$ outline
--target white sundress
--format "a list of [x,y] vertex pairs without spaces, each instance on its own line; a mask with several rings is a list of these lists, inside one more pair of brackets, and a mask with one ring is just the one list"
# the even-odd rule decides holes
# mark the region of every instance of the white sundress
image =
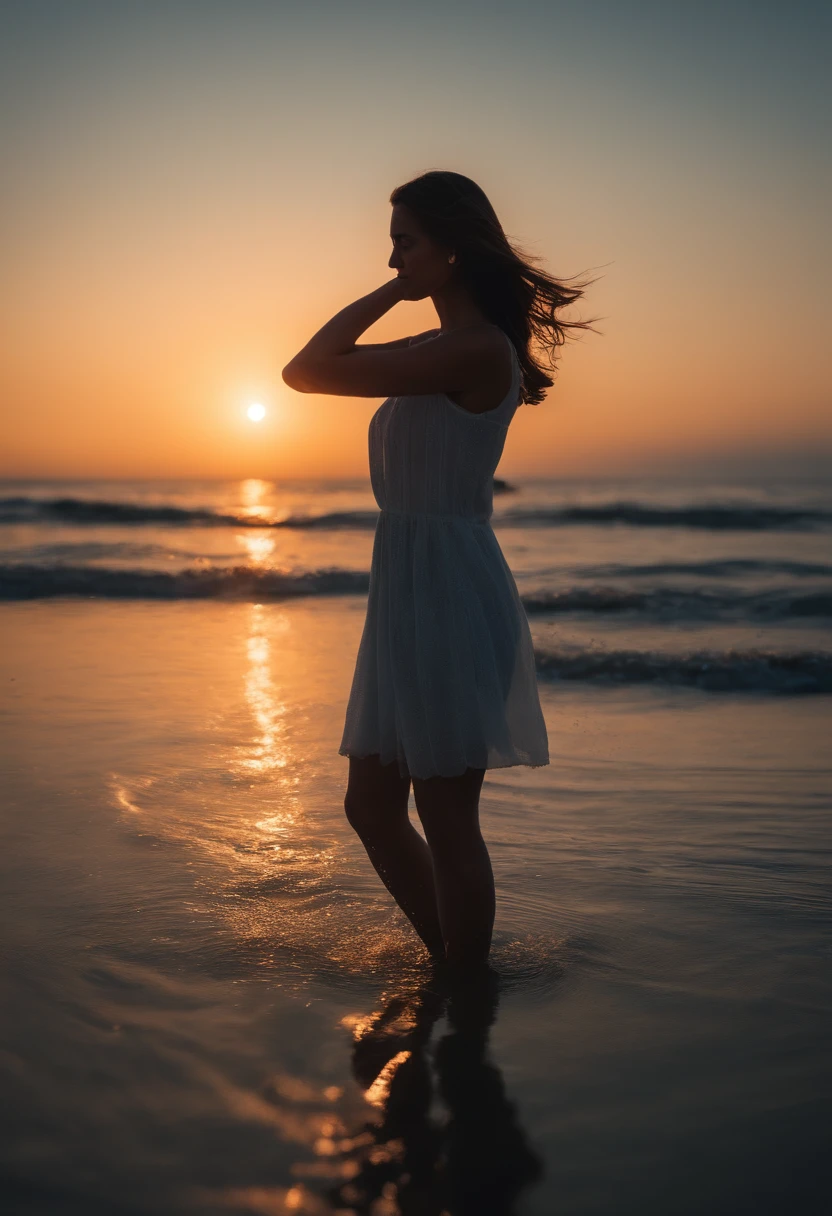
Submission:
[[491,526],[493,478],[519,398],[521,371],[514,345],[504,333],[511,350],[513,375],[509,393],[498,407],[479,415],[463,409],[442,392],[387,398],[368,425],[371,487],[380,510],[374,539],[366,617],[358,651],[339,754],[362,757],[378,752],[382,765],[398,760],[400,775],[420,778],[461,775],[466,769],[549,764],[548,737],[539,699],[531,632],[516,584]]

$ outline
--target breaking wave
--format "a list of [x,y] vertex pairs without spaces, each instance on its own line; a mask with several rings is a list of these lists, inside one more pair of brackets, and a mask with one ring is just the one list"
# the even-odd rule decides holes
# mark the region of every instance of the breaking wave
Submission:
[[73,596],[119,599],[182,600],[191,599],[277,600],[300,596],[367,593],[369,586],[369,574],[335,568],[299,573],[289,573],[245,566],[189,569],[178,572],[121,569],[79,566],[15,564],[0,566],[0,599],[19,600]]
[[832,525],[832,512],[821,508],[759,504],[700,504],[672,507],[623,502],[613,502],[605,504],[564,506],[542,509],[516,509],[505,512],[499,519],[504,525],[525,526],[559,526],[579,524],[617,524],[642,527],[668,527],[725,531],[814,530]]
[[374,528],[378,514],[377,510],[332,512],[316,516],[303,515],[271,520],[256,516],[219,512],[205,508],[158,505],[121,501],[105,501],[66,497],[47,499],[19,496],[0,499],[0,523],[49,522],[83,525],[132,525],[159,524],[175,526],[232,526],[236,528]]
[[[368,593],[370,572],[329,567],[307,571],[276,570],[247,565],[213,566],[202,565],[175,571],[76,564],[57,562],[0,563],[0,600],[20,600],[74,596],[119,599],[201,599],[276,600],[299,596]],[[577,585],[558,590],[542,590],[520,596],[528,615],[633,616],[656,621],[681,620],[699,621],[774,622],[795,619],[832,619],[832,591],[829,587],[800,589],[792,587],[748,591],[731,588],[714,589],[661,587],[641,589]]]
[[678,654],[653,651],[583,649],[535,650],[537,672],[545,678],[609,685],[651,684],[692,687],[715,693],[759,693],[785,695],[832,694],[832,653],[819,651],[779,652],[758,649],[718,651],[704,650]]
[[736,590],[716,590],[681,588],[654,588],[642,591],[599,586],[540,592],[521,596],[528,614],[552,614],[583,613],[613,615],[635,614],[654,620],[748,621],[771,622],[797,618],[832,618],[832,591],[828,588],[798,592],[791,589],[773,589],[749,592]]
[[662,562],[633,565],[615,563],[587,565],[574,572],[584,578],[625,577],[648,577],[678,575],[705,578],[731,578],[740,576],[784,574],[793,577],[832,577],[832,563],[812,562],[782,559],[752,558],[730,558],[705,560],[698,562]]
[[[821,508],[759,504],[697,504],[673,508],[632,502],[612,502],[543,508],[517,508],[496,514],[491,522],[500,527],[555,527],[579,524],[685,528],[724,531],[809,531],[832,526],[832,511]],[[195,507],[116,501],[103,501],[73,497],[47,498],[17,496],[0,498],[0,523],[23,522],[59,522],[77,525],[128,525],[161,524],[173,526],[230,526],[242,528],[355,529],[374,529],[379,512],[374,509],[296,515],[275,519]]]

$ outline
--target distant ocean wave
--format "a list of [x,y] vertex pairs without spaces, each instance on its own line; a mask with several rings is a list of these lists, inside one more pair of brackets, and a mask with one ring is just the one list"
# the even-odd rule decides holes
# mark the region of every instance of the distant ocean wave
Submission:
[[[367,594],[369,587],[369,572],[330,568],[296,572],[273,570],[247,565],[189,567],[179,571],[123,568],[56,562],[0,563],[0,599],[20,600],[69,596],[92,596],[115,599],[199,599],[276,600],[292,597],[337,594]],[[832,619],[832,588],[796,589],[792,587],[747,591],[730,588],[705,589],[660,587],[639,589],[581,585],[522,594],[521,598],[528,615],[630,615],[652,620],[772,622],[798,618]]]
[[521,596],[529,615],[575,613],[606,614],[637,614],[654,620],[745,621],[780,621],[792,618],[832,618],[832,589],[826,588],[800,592],[789,589],[773,589],[749,592],[734,590],[712,590],[689,588],[654,588],[642,591],[601,586],[548,591]]
[[[832,526],[832,511],[813,507],[760,504],[694,504],[677,508],[620,501],[603,504],[511,509],[492,517],[495,527],[559,527],[573,525],[622,525],[640,527],[668,527],[720,531],[812,531]],[[378,510],[357,510],[293,515],[274,520],[205,508],[69,497],[47,498],[16,496],[0,498],[0,523],[49,522],[83,525],[122,525],[221,526],[241,528],[352,529],[365,530],[375,528]]]
[[828,527],[832,522],[832,512],[821,508],[759,504],[696,504],[674,507],[616,501],[604,504],[563,506],[539,509],[516,508],[506,512],[499,519],[505,525],[535,527],[580,524],[617,524],[641,527],[667,527],[727,531],[812,530]]
[[[569,577],[584,581],[609,579],[632,580],[678,576],[684,579],[713,580],[744,578],[750,576],[776,577],[782,574],[794,579],[832,578],[832,563],[800,561],[788,559],[736,558],[686,562],[681,561],[640,564],[612,563],[579,566],[568,570]],[[123,568],[128,561],[205,561],[205,555],[199,552],[149,541],[117,539],[110,541],[85,539],[78,541],[54,541],[27,546],[25,550],[0,547],[0,563],[25,560],[28,565],[46,565],[50,564],[77,565],[93,562],[115,561]],[[212,564],[239,562],[240,551],[212,552]],[[539,597],[529,596],[533,611],[534,603]]]
[[333,512],[316,515],[291,516],[278,520],[269,520],[255,516],[221,512],[205,508],[192,508],[121,501],[109,501],[74,498],[60,498],[46,499],[18,496],[0,498],[0,523],[47,522],[81,525],[134,525],[159,524],[177,526],[231,526],[237,528],[276,528],[280,527],[337,529],[342,528],[370,529],[375,527],[378,510]]
[[[29,545],[23,551],[19,548],[0,548],[0,569],[4,561],[19,561],[24,559],[29,564],[81,564],[89,562],[114,561],[123,565],[129,561],[205,561],[203,553],[157,543],[118,539],[108,543],[90,539],[77,542],[52,542]],[[214,563],[239,560],[239,550],[233,552],[230,544],[228,553],[213,553],[211,559]]]
[[609,685],[651,684],[692,687],[715,693],[749,693],[784,695],[832,694],[832,652],[810,651],[784,653],[757,649],[742,651],[700,651],[675,654],[656,651],[580,649],[564,650],[535,650],[537,672],[545,678]]
[[300,596],[335,594],[366,594],[369,587],[368,573],[333,568],[297,573],[274,571],[246,566],[186,569],[179,572],[122,569],[85,566],[20,564],[0,565],[0,600],[24,600],[73,596],[118,599],[180,600],[195,599],[277,600]]
[[587,565],[574,572],[584,578],[649,577],[676,575],[703,578],[732,578],[750,575],[763,575],[768,576],[782,574],[799,578],[832,576],[832,563],[798,561],[789,559],[743,558],[713,559],[696,562],[661,562],[636,565],[617,563]]

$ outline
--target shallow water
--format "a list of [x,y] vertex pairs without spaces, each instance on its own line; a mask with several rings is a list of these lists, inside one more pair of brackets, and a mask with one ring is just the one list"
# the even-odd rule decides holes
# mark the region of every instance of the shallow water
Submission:
[[[311,597],[279,602],[113,602],[95,599],[8,603],[2,606],[2,917],[7,962],[2,1027],[4,1193],[11,1213],[437,1213],[755,1213],[820,1210],[827,1194],[832,992],[829,805],[830,697],[757,695],[673,685],[540,680],[553,762],[546,768],[489,771],[480,806],[499,893],[493,955],[496,991],[447,993],[344,820],[342,804],[348,762],[336,752],[365,605],[361,596]],[[731,648],[738,626],[697,623],[671,645]],[[637,621],[613,626],[615,647],[670,645],[664,631]],[[597,622],[538,620],[533,627],[576,643],[599,636]]]
[[[832,485],[822,481],[754,484],[528,480],[512,483],[495,497],[493,524],[534,628],[540,676],[591,684],[648,684],[767,695],[832,694],[832,557]],[[17,601],[72,597],[154,601],[232,600],[275,604],[299,597],[366,594],[377,509],[367,482],[249,482],[8,482],[0,486],[0,600]]]

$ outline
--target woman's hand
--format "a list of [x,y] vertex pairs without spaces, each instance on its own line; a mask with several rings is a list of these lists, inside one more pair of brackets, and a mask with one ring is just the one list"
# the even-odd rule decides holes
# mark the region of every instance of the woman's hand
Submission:
[[407,280],[398,275],[387,281],[386,285],[394,298],[394,302],[399,302],[407,298],[405,293]]
[[309,370],[319,363],[350,352],[354,349],[356,340],[376,321],[404,298],[403,291],[405,282],[397,276],[388,280],[378,288],[341,310],[319,330],[283,370],[283,380],[291,387],[304,391],[301,386]]
[[396,281],[400,286],[401,293],[399,299],[415,302],[428,298],[430,292],[424,288],[414,288],[412,280],[405,276],[398,276]]

